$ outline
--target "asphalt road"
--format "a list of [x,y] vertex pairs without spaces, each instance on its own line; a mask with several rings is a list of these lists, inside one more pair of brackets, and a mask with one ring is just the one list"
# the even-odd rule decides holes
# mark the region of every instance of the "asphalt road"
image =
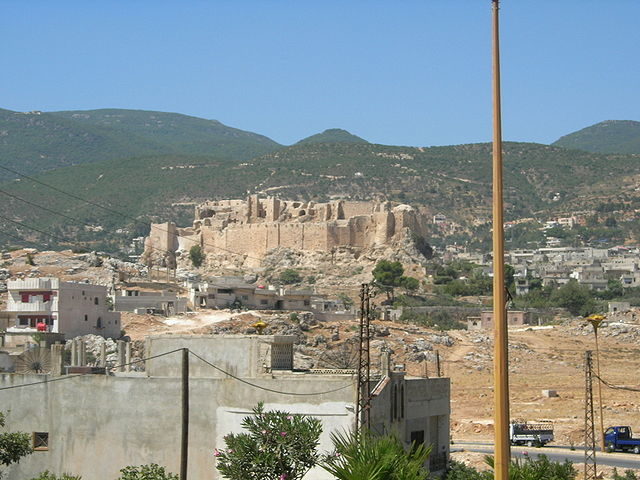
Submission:
[[[511,455],[515,458],[522,458],[527,457],[536,459],[539,454],[546,455],[550,460],[562,462],[568,460],[577,465],[584,463],[584,451],[583,447],[575,447],[575,450],[571,450],[569,446],[546,445],[548,446],[537,448],[532,448],[521,446],[511,446]],[[629,453],[614,452],[612,453],[603,453],[597,450],[596,455],[596,461],[598,465],[603,465],[615,467],[621,470],[640,470],[640,455]],[[494,453],[493,443],[456,441],[451,447],[451,452],[460,451],[466,451],[479,453],[492,454]]]

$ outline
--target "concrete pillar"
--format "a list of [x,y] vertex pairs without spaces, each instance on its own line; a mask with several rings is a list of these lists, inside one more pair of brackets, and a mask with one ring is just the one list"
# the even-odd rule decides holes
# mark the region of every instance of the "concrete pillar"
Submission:
[[72,339],[71,344],[71,358],[70,365],[73,366],[77,366],[77,344],[76,339]]
[[385,349],[381,353],[380,360],[381,364],[380,368],[381,370],[381,374],[385,376],[389,376],[390,368],[390,355],[389,351]]
[[78,352],[79,354],[79,365],[82,366],[86,366],[87,361],[86,360],[86,344],[83,338],[78,340],[79,344]]
[[56,376],[62,376],[64,369],[64,363],[63,358],[64,346],[60,344],[52,344],[51,347],[51,375],[55,377]]
[[122,372],[124,371],[124,366],[122,366],[126,363],[125,356],[125,342],[122,340],[118,340],[117,343],[117,364],[118,366],[117,371]]
[[131,369],[131,364],[132,357],[131,346],[131,342],[126,342],[125,347],[125,371],[130,373]]
[[100,353],[99,366],[102,367],[106,367],[106,341],[102,340],[100,347]]

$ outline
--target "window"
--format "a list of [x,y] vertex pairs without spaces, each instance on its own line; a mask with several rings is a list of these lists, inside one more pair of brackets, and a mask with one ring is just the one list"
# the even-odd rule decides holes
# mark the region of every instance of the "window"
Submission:
[[38,451],[45,451],[49,449],[49,436],[48,432],[32,432],[32,446],[33,450]]
[[247,300],[249,299],[248,295],[243,295],[241,296],[242,300],[248,301]]
[[97,319],[96,328],[100,329],[104,327],[102,325],[102,321],[101,317],[98,317]]
[[309,306],[310,304],[310,300],[303,300],[303,305],[305,306]]
[[88,316],[86,313],[84,316],[84,320],[85,322],[88,321]]
[[19,326],[29,326],[29,318],[27,317],[21,317],[23,316],[19,317]]
[[231,289],[222,288],[218,288],[217,291],[217,293],[222,294],[232,294],[233,292],[233,290]]
[[97,305],[99,304],[99,300],[98,297],[95,297],[94,300],[94,304]]
[[215,299],[215,294],[209,294],[208,293],[207,298],[211,299]]
[[410,441],[412,444],[412,448],[415,448],[422,444],[424,444],[424,430],[419,430],[421,431],[412,431],[410,434]]
[[261,301],[260,299],[260,304],[262,305],[266,305],[268,304],[268,300],[264,299],[262,299]]

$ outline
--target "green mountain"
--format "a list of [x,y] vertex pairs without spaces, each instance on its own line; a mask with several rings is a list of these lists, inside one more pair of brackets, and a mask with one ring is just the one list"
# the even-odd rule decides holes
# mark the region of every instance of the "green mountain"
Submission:
[[[33,112],[23,113],[0,109],[0,165],[23,173],[32,174],[67,166],[146,155],[173,154],[195,154],[222,155],[242,161],[278,149],[280,145],[263,136],[225,126],[219,122],[170,113],[129,110],[107,110],[64,112]],[[0,181],[16,177],[8,171],[0,169]]]
[[[363,143],[310,143],[295,145],[242,162],[225,156],[155,155],[108,160],[63,168],[40,174],[36,179],[58,189],[106,206],[108,210],[101,209],[23,178],[0,187],[0,215],[21,221],[22,228],[0,219],[5,232],[25,238],[63,245],[66,238],[72,243],[91,242],[92,247],[112,250],[127,243],[130,237],[145,234],[148,223],[172,220],[183,226],[191,222],[194,203],[209,198],[243,198],[249,193],[327,202],[330,198],[367,199],[386,199],[420,205],[427,214],[443,213],[456,222],[469,226],[491,217],[491,144],[478,144],[424,148],[386,146]],[[640,175],[640,164],[636,156],[596,154],[544,145],[524,143],[504,143],[506,219],[593,208],[617,199],[633,208],[640,208],[640,197],[636,196],[634,175]],[[82,223],[103,226],[101,233],[87,231]],[[33,231],[31,226],[56,235],[55,239]],[[0,236],[0,242],[11,243],[11,239]],[[52,211],[63,214],[80,222],[56,215]]]
[[282,146],[267,137],[261,135],[229,127],[216,120],[209,120],[181,114],[139,110],[109,109],[51,112],[52,115],[68,119],[83,125],[90,125],[118,133],[125,136],[132,135],[162,149],[164,153],[202,155],[223,155],[232,156],[240,160],[245,160],[257,155],[278,149]]
[[609,120],[591,126],[562,137],[552,144],[555,146],[566,148],[582,150],[597,153],[617,153],[640,154],[640,122],[627,120]]
[[302,144],[317,143],[348,143],[352,144],[355,143],[368,144],[369,142],[345,130],[336,128],[334,129],[328,129],[321,133],[307,137],[297,142],[298,145]]

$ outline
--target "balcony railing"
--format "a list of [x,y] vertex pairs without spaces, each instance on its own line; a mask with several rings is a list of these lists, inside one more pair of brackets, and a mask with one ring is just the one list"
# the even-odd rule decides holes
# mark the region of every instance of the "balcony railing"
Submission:
[[7,282],[7,286],[8,290],[50,290],[59,288],[59,279],[55,278],[31,278],[27,279],[17,280],[12,280]]
[[25,303],[14,301],[10,296],[7,305],[7,312],[45,312],[49,313],[58,310],[58,299],[56,298],[49,301],[48,302],[38,301],[25,302]]

